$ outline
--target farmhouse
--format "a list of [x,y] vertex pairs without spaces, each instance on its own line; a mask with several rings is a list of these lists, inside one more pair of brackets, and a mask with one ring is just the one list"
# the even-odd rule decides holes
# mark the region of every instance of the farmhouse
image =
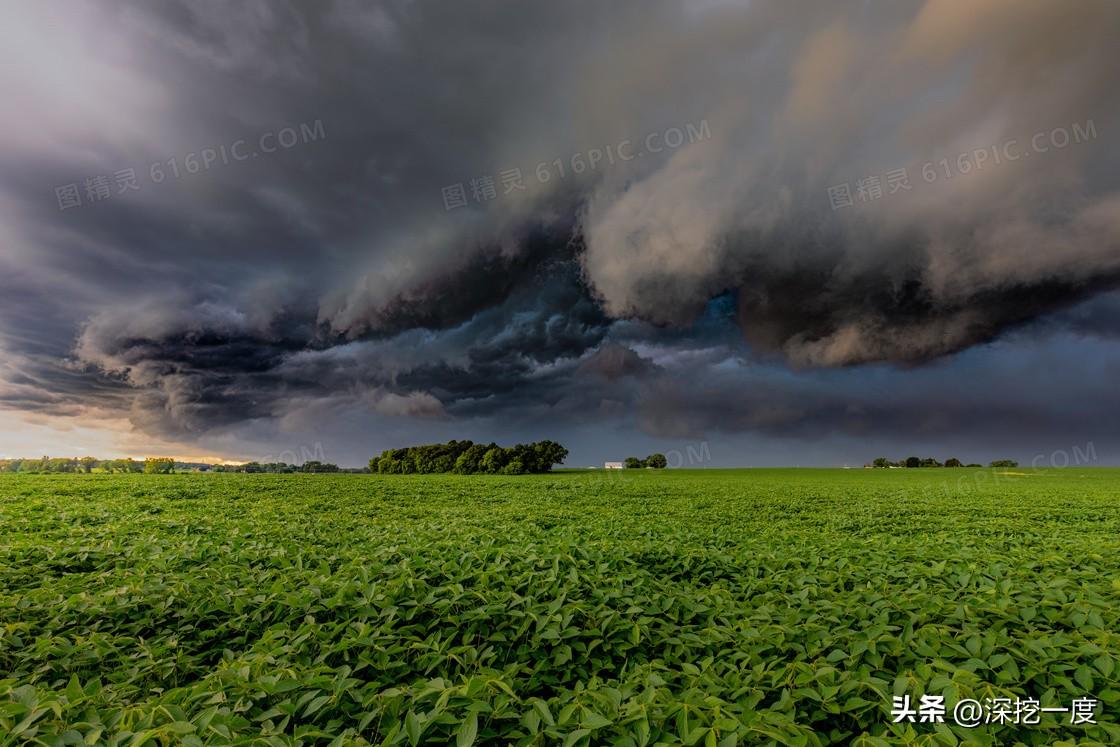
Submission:
[[604,469],[624,469],[624,463],[622,462],[604,462]]

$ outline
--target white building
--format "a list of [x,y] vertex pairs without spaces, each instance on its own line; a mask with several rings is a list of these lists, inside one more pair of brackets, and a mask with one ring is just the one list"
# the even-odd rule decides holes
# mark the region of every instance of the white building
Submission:
[[604,462],[604,469],[624,469],[624,462]]

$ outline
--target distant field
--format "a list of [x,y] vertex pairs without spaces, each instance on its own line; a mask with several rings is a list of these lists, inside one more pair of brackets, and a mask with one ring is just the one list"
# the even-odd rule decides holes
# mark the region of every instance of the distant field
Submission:
[[[561,745],[910,744],[1120,744],[1120,470],[910,470],[573,471],[525,477],[329,475],[0,475],[0,744],[158,744],[265,743]],[[891,724],[891,696],[944,693],[950,706],[960,698],[1038,698],[1044,707],[1095,696],[1099,725],[1069,725],[1067,714],[1044,714],[1038,726]]]

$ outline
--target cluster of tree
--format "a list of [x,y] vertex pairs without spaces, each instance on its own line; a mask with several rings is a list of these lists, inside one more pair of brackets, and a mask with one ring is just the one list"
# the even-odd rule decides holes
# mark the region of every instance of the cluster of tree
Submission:
[[630,469],[648,468],[659,469],[667,468],[667,459],[662,453],[655,453],[648,456],[644,459],[639,459],[635,457],[627,457],[624,462],[625,468]]
[[91,457],[77,458],[52,458],[46,456],[36,459],[12,459],[0,460],[0,472],[13,473],[17,472],[32,473],[78,473],[89,472],[98,465],[99,461]]
[[209,464],[192,462],[179,462],[167,457],[148,458],[144,460],[124,459],[100,460],[93,457],[69,458],[44,457],[31,459],[0,459],[0,473],[51,473],[72,474],[97,472],[119,474],[168,474],[177,471],[192,471],[230,473],[337,473],[341,472],[356,473],[369,473],[367,468],[344,469],[335,464],[309,460],[301,465],[282,463]]
[[99,466],[101,471],[109,473],[142,473],[144,470],[144,462],[130,459],[103,460]]
[[170,474],[174,472],[175,462],[172,458],[150,458],[145,460],[143,470],[145,474]]
[[64,474],[91,473],[95,470],[108,473],[146,473],[151,474],[172,472],[176,466],[174,460],[169,458],[151,458],[141,461],[130,459],[100,460],[93,457],[69,458],[53,458],[45,456],[37,459],[18,459],[0,460],[0,472],[17,473],[47,473]]
[[[893,467],[916,468],[940,467],[955,468],[961,467],[978,468],[983,466],[977,463],[964,464],[958,458],[949,458],[943,463],[934,458],[921,458],[912,456],[900,461],[892,461],[883,457],[877,458],[873,461],[871,466],[878,468],[889,468]],[[1013,460],[997,460],[990,463],[989,467],[1017,467],[1019,463]]]
[[267,463],[249,462],[241,464],[224,464],[214,465],[209,468],[210,471],[226,473],[259,473],[276,474],[311,473],[365,472],[365,469],[353,470],[342,469],[338,465],[319,461],[308,461],[300,465],[284,463]]
[[424,474],[452,472],[462,474],[520,474],[549,472],[553,465],[562,463],[569,452],[559,444],[549,440],[500,448],[496,443],[484,444],[452,440],[447,443],[433,444],[385,450],[381,455],[370,460],[369,467],[371,472],[385,474]]

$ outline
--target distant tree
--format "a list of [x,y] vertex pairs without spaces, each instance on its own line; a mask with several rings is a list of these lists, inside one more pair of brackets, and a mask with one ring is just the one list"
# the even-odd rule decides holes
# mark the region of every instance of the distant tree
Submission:
[[143,464],[143,472],[146,474],[169,474],[173,472],[174,466],[174,460],[169,458],[146,458]]
[[50,473],[70,473],[74,471],[77,464],[76,460],[65,458],[44,458],[44,463],[41,470]]
[[997,468],[1014,468],[1019,466],[1018,461],[1007,459],[995,460],[990,463],[990,467]]
[[981,468],[982,466],[981,464],[977,463],[971,463],[967,465],[965,465],[969,468]]
[[457,458],[455,454],[444,453],[437,456],[431,460],[430,465],[429,473],[446,473],[452,471]]
[[558,443],[550,440],[544,440],[529,445],[533,455],[532,463],[526,465],[530,472],[541,473],[550,471],[554,465],[562,464],[568,456],[568,450]]
[[874,467],[879,468],[887,468],[892,464],[888,459],[883,457],[875,458],[872,463]]
[[958,468],[963,466],[960,460],[954,457],[946,460],[944,466],[948,468]]
[[644,467],[642,460],[635,457],[627,457],[624,461],[624,465],[626,469],[638,469]]
[[500,469],[502,474],[513,475],[525,474],[527,471],[524,464],[521,459],[514,457]]
[[416,473],[426,474],[436,472],[435,455],[433,451],[425,448],[417,448],[411,450],[411,456]]
[[98,465],[98,461],[95,457],[87,456],[78,460],[84,472],[88,474],[92,472],[93,468]]
[[493,474],[500,473],[507,463],[507,452],[500,447],[494,446],[486,451],[480,462],[480,468],[482,472]]
[[498,448],[496,444],[485,445],[481,444],[472,444],[469,448],[464,451],[456,460],[453,470],[457,473],[464,474],[474,474],[483,471],[482,464],[483,456],[492,448]]
[[40,459],[25,459],[21,461],[20,470],[21,473],[39,473],[47,471],[47,466],[50,458],[45,456]]
[[398,464],[394,454],[396,450],[390,449],[384,451],[377,461],[377,472],[381,474],[390,474],[395,473],[398,469]]
[[908,468],[917,468],[921,466],[921,459],[915,456],[910,456],[905,461],[905,466]]
[[556,464],[562,464],[569,452],[558,443],[549,440],[503,448],[494,443],[476,444],[469,440],[459,441],[453,440],[446,443],[424,445],[384,450],[381,455],[370,460],[370,471],[383,474],[434,473],[453,472],[463,474],[518,474],[547,472]]
[[921,459],[920,467],[943,467],[942,463],[936,459],[931,457]]
[[648,456],[646,460],[646,465],[651,468],[658,469],[663,469],[667,467],[667,458],[662,453],[655,453]]

